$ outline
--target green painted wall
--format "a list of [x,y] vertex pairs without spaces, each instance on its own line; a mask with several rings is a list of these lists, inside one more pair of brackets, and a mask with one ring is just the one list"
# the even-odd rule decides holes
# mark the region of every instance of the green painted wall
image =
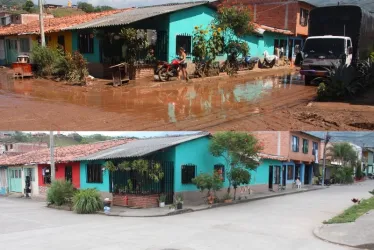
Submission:
[[[100,55],[101,51],[100,50],[100,42],[97,38],[93,38],[94,40],[94,49],[93,53],[87,54],[83,54],[84,58],[90,63],[100,63],[101,56]],[[73,31],[72,34],[72,51],[78,51],[78,39],[79,31]]]
[[[110,183],[109,172],[108,170],[104,170],[103,173],[103,183],[87,183],[87,167],[88,161],[81,161],[80,164],[80,188],[83,189],[91,188],[95,188],[100,191],[105,192],[109,192]],[[104,165],[106,161],[100,160],[102,161],[90,161],[89,163],[93,164],[97,164],[98,163]]]

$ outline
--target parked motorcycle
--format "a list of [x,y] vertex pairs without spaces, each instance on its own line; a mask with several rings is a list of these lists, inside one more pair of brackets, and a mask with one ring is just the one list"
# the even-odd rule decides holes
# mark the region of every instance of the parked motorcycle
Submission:
[[178,70],[180,65],[180,61],[178,59],[174,59],[171,63],[165,62],[161,62],[159,63],[157,68],[155,71],[155,75],[158,75],[159,81],[166,82],[164,81],[168,81],[173,77],[177,77],[178,75]]
[[[335,182],[333,178],[329,178],[331,179],[325,179],[324,181],[324,185],[329,186],[332,184],[335,184]],[[318,185],[322,185],[322,178],[320,177],[319,176]]]
[[238,59],[239,69],[244,70],[253,70],[256,64],[258,63],[260,59],[257,57],[245,56],[247,57],[245,57]]
[[264,68],[273,68],[275,64],[278,59],[278,57],[274,55],[269,55],[267,51],[265,51],[264,54],[264,59],[262,63],[261,62],[261,67]]

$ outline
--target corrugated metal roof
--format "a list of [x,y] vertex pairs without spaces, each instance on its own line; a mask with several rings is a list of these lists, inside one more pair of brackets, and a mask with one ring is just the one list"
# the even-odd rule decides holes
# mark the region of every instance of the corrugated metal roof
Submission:
[[197,2],[180,3],[176,3],[143,7],[135,8],[126,10],[119,13],[104,17],[93,20],[85,23],[73,26],[66,29],[67,30],[81,29],[92,28],[97,28],[111,26],[124,25],[136,22],[142,20],[161,15],[174,12],[193,7],[202,5],[210,3],[208,1],[195,1]]
[[190,135],[165,137],[153,138],[142,139],[130,142],[126,144],[105,150],[83,157],[75,159],[78,161],[87,160],[105,160],[122,158],[141,157],[155,152],[164,149],[181,144],[182,143],[211,135],[207,132]]

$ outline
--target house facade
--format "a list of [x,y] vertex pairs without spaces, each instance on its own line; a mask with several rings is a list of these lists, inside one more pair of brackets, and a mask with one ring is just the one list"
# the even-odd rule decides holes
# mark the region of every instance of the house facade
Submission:
[[364,148],[363,151],[364,167],[366,170],[366,175],[373,175],[374,173],[374,149],[372,148]]
[[[123,39],[120,38],[119,34],[122,28],[128,27],[139,29],[147,30],[147,33],[153,32],[153,38],[148,41],[155,52],[155,56],[157,60],[171,61],[177,57],[179,48],[183,47],[186,51],[188,61],[192,62],[193,31],[196,26],[205,28],[212,23],[218,10],[212,4],[206,1],[200,1],[198,2],[181,3],[158,5],[124,10],[111,16],[97,19],[74,26],[65,29],[73,32],[73,51],[77,50],[81,52],[89,63],[89,70],[92,75],[98,77],[107,77],[108,69],[109,65],[119,64],[125,60],[126,48]],[[262,58],[265,50],[271,53],[274,49],[274,41],[287,39],[287,35],[291,34],[291,32],[258,25],[252,36],[242,38],[242,40],[248,43],[250,50],[250,55]],[[226,55],[223,53],[217,57],[218,62],[226,59]],[[229,37],[224,37],[226,43]],[[144,60],[145,54],[143,58],[139,58],[140,61]]]
[[316,137],[306,133],[289,131],[261,131],[259,132],[253,132],[257,139],[263,143],[264,147],[262,152],[270,155],[281,156],[285,158],[286,160],[282,162],[280,173],[281,177],[280,177],[282,185],[289,189],[297,178],[305,185],[311,185],[313,177],[318,168],[319,159],[320,159],[321,138]]
[[[34,20],[28,19],[27,23],[21,23],[7,26],[0,29],[0,65],[9,65],[15,61],[19,55],[30,55],[34,43],[40,43],[40,36],[39,23],[38,19]],[[58,48],[62,49],[66,52],[73,53],[73,43],[72,45],[73,33],[70,31],[65,31],[62,29],[75,25],[118,12],[118,10],[114,10],[112,11],[107,11],[98,13],[94,13],[56,18],[49,17],[44,20],[44,26],[46,45],[54,48]],[[24,16],[25,21],[27,16]]]
[[[4,155],[0,157],[0,185],[1,193],[7,194],[10,193],[24,193],[27,178],[30,178],[31,188],[31,196],[40,196],[45,197],[46,193],[51,182],[50,152],[48,148],[46,148],[11,156]],[[73,159],[80,157],[123,144],[128,142],[127,138],[122,140],[116,140],[100,142],[96,143],[55,148],[55,177],[58,181],[61,179],[71,181],[75,188],[81,188],[80,183],[81,178],[80,163]]]
[[309,12],[316,7],[305,1],[281,0],[247,0],[243,1],[229,0],[221,0],[217,2],[221,5],[230,5],[243,4],[248,6],[252,13],[254,22],[262,25],[290,31],[291,35],[283,39],[275,40],[273,45],[285,49],[285,55],[289,58],[295,58],[295,46],[303,47],[304,41],[308,35],[308,26]]

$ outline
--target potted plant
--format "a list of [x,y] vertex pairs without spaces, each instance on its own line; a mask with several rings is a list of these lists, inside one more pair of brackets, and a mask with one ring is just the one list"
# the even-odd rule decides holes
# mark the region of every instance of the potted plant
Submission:
[[231,203],[232,201],[232,196],[231,198],[230,194],[226,193],[224,197],[223,198],[224,203]]
[[166,196],[167,195],[161,194],[159,198],[159,206],[160,208],[164,208],[165,206]]
[[176,206],[174,205],[176,204],[172,204],[169,206],[169,210],[173,211],[171,212],[175,211]]
[[175,202],[177,209],[183,209],[183,196],[180,194],[178,194],[175,198]]

